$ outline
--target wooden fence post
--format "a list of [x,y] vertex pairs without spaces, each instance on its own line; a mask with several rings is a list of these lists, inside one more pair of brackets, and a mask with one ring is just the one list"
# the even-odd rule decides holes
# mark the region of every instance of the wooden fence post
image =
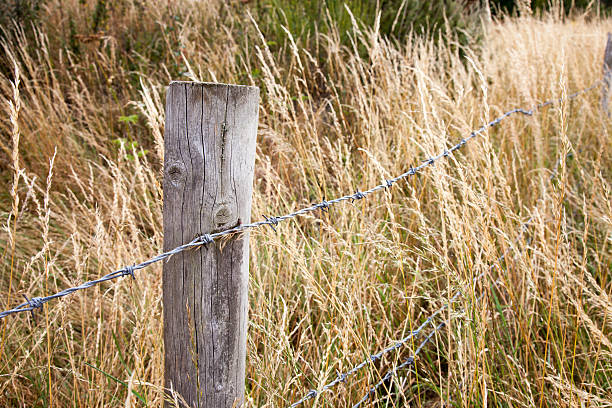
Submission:
[[[164,249],[168,250],[192,240],[197,236],[226,229],[250,221],[251,204],[259,99],[259,89],[255,87],[189,82],[172,82],[168,89],[166,104],[164,177]],[[163,303],[165,362],[165,387],[181,395],[189,407],[224,408],[238,407],[243,403],[245,379],[248,269],[249,261],[248,232],[172,256],[163,266]]]
[[604,83],[602,89],[602,108],[607,115],[610,116],[609,106],[608,106],[610,94],[610,89],[612,85],[612,33],[607,33],[607,42],[604,54],[603,72],[604,76]]

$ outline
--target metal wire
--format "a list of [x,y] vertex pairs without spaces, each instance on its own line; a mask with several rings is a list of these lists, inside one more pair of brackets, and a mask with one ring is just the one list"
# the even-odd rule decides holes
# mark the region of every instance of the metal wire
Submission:
[[[445,305],[438,309],[423,322],[419,327],[397,342],[376,354],[371,355],[366,359],[345,373],[338,373],[336,379],[317,390],[318,389],[312,389],[303,397],[291,405],[290,408],[294,408],[341,383],[370,363],[378,360],[384,355],[392,351],[400,348],[406,345],[408,341],[416,336],[438,315],[444,310],[450,306],[462,295],[462,291],[456,291],[452,298]],[[527,220],[521,224],[520,230],[518,235],[512,242],[488,269],[489,271],[499,266],[505,258],[510,250],[522,239],[524,233],[535,216],[530,216]],[[431,332],[417,349],[414,355],[392,371],[395,372],[411,364],[422,348],[430,339],[433,334],[445,325],[444,321]],[[559,167],[564,160],[573,155],[569,153],[563,157],[558,159],[549,177],[549,181],[554,180],[558,173]],[[477,283],[487,272],[483,272],[473,278],[472,284],[472,288],[475,289]],[[373,388],[377,388],[389,378],[388,374]],[[365,396],[354,408],[358,407],[362,403],[368,400]],[[484,293],[484,292],[479,295],[478,300]],[[412,362],[408,361],[412,358]]]
[[369,389],[367,393],[355,404],[354,403],[353,408],[357,408],[369,400],[383,384],[391,379],[398,371],[403,369],[412,367],[415,361],[416,356],[417,356],[426,344],[430,341],[434,334],[446,325],[446,322],[442,322],[432,330],[420,344],[415,351],[414,354],[393,369],[389,371],[383,376],[379,382]]
[[[291,405],[290,408],[294,408],[339,384],[363,368],[371,362],[379,360],[383,355],[407,345],[408,341],[418,335],[437,316],[454,303],[462,296],[462,292],[458,290],[447,303],[438,309],[432,314],[415,330],[391,346],[384,349],[378,353],[370,356],[347,372],[343,374],[338,373],[336,379],[322,387],[318,390],[314,389],[310,390],[305,396]],[[531,216],[526,222],[522,224],[520,232],[516,239],[488,269],[491,270],[499,265],[505,258],[515,243],[519,242],[523,235],[527,226],[533,219]],[[443,327],[445,322],[436,327],[419,346],[412,358],[416,357],[422,348],[429,340],[435,331]],[[485,272],[482,273],[473,278],[472,284],[474,288],[480,278],[484,276]],[[402,364],[395,368],[394,372],[411,364],[407,360]],[[388,379],[387,374],[373,389],[377,388]],[[365,396],[354,408],[368,400]]]
[[[399,371],[405,368],[412,368],[417,356],[425,346],[439,330],[446,326],[447,322],[443,321],[432,330],[419,345],[413,354],[402,363],[386,373],[377,384],[370,388],[366,394],[352,407],[357,408],[369,400],[384,383],[388,381]],[[481,299],[484,294],[484,292],[478,296],[477,301]]]
[[[424,347],[432,338],[436,332],[437,332],[445,326],[448,322],[444,321],[434,327],[434,328],[424,339],[419,345],[412,355],[399,365],[389,371],[383,376],[379,382],[369,389],[367,393],[352,407],[357,408],[369,400],[382,385],[389,380],[399,371],[405,368],[411,368],[414,364],[416,358]],[[462,293],[461,291],[457,291],[451,300],[442,308],[437,310],[434,314],[438,314],[444,309],[448,307],[456,301],[460,297]],[[512,247],[511,244],[489,269],[489,270],[499,266],[499,264],[505,257]],[[517,242],[522,236],[525,230],[524,228],[532,219],[531,217],[523,226],[519,235],[515,242]],[[473,279],[473,284],[474,286],[481,277],[482,277],[486,274],[483,272]],[[478,301],[483,297],[484,291],[475,299]],[[431,321],[429,318],[427,322]]]
[[331,205],[346,201],[360,200],[375,192],[385,189],[391,188],[394,183],[414,175],[443,158],[447,158],[457,150],[461,149],[467,142],[479,135],[487,129],[496,125],[506,118],[517,113],[530,116],[537,110],[552,104],[573,99],[582,94],[600,86],[604,80],[600,79],[591,86],[569,95],[538,104],[529,110],[518,108],[509,111],[479,128],[460,140],[457,144],[435,156],[429,158],[416,167],[411,166],[409,170],[398,176],[365,191],[357,191],[352,194],[321,202],[285,215],[268,217],[264,220],[248,224],[244,224],[222,231],[210,234],[204,234],[187,243],[165,252],[139,264],[124,267],[108,274],[98,279],[89,281],[48,296],[28,298],[24,296],[26,301],[12,309],[0,312],[0,320],[15,313],[31,312],[42,307],[46,303],[54,299],[66,296],[76,292],[110,280],[129,275],[135,277],[134,272],[186,250],[210,244],[220,237],[267,225],[275,229],[279,222],[320,210],[327,211]]

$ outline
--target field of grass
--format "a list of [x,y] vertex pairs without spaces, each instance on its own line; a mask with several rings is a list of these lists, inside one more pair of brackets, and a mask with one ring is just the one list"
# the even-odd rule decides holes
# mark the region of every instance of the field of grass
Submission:
[[[257,16],[222,1],[157,0],[154,5],[128,0],[99,10],[100,1],[50,0],[41,8],[37,25],[5,31],[1,47],[0,196],[0,310],[10,308],[29,297],[53,293],[154,255],[162,250],[162,174],[165,89],[171,80],[195,80],[258,85],[262,91],[252,219],[288,212],[312,203],[371,187],[440,152],[508,109],[530,106],[587,87],[601,77],[603,52],[612,20],[588,16],[561,17],[557,11],[536,17],[527,14],[492,22],[463,47],[452,39],[436,41],[412,35],[393,42],[375,29],[356,25],[342,31],[331,22],[326,30],[270,40],[260,29]],[[456,154],[385,192],[317,214],[251,232],[246,406],[284,407],[406,335],[459,290],[465,295],[432,322],[449,322],[420,353],[413,371],[402,371],[374,397],[376,407],[612,407],[612,189],[612,121],[600,110],[600,89],[529,116],[516,115],[478,137]],[[158,407],[164,399],[161,291],[161,264],[138,272],[135,279],[119,279],[47,304],[34,318],[28,313],[7,317],[0,324],[0,407]],[[409,357],[422,336],[305,406],[351,407],[389,370]],[[506,259],[496,268],[489,267],[512,244]],[[515,245],[521,226],[531,215],[534,219]],[[548,180],[558,162],[558,177]],[[484,273],[474,289],[472,279]]]

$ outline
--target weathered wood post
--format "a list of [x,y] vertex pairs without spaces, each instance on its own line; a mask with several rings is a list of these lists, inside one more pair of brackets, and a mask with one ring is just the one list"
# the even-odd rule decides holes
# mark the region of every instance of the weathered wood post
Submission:
[[[164,179],[164,249],[168,250],[192,240],[197,236],[234,227],[237,223],[250,221],[252,189],[258,115],[259,89],[255,87],[189,82],[172,82],[169,87],[166,102]],[[247,316],[248,254],[248,233],[173,255],[163,266],[163,303],[165,362],[165,387],[179,393],[190,407],[223,408],[238,407],[243,403],[245,376]]]
[[602,89],[602,108],[607,115],[610,116],[609,106],[608,106],[610,95],[610,89],[612,85],[612,33],[608,33],[607,38],[607,42],[604,54],[603,72],[604,76],[603,81],[604,81]]

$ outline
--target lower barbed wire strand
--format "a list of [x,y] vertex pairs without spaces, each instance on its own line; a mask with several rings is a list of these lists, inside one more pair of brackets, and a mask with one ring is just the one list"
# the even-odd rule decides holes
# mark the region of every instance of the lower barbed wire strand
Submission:
[[[447,325],[448,321],[443,321],[434,328],[424,339],[419,345],[413,354],[401,364],[390,370],[382,377],[380,381],[370,388],[368,391],[352,408],[358,408],[370,399],[373,394],[386,382],[390,380],[394,376],[401,370],[405,368],[410,368],[414,365],[416,358],[428,342],[430,342],[434,335],[441,329]],[[507,252],[513,248],[511,244],[509,247],[497,260],[489,269],[498,266],[500,262],[504,259],[507,254]],[[521,237],[524,231],[524,227],[534,218],[531,216],[529,220],[522,224],[521,231],[518,237]],[[476,299],[476,303],[480,301],[484,295],[484,289]],[[474,282],[485,274],[483,273],[474,278]],[[497,280],[494,284],[498,284]],[[453,302],[449,302],[450,305]]]
[[190,242],[158,255],[144,262],[117,270],[108,274],[101,278],[92,280],[49,296],[32,298],[12,309],[0,312],[0,320],[10,315],[18,313],[32,311],[40,308],[50,300],[66,296],[80,290],[85,289],[103,282],[125,276],[128,267],[133,272],[128,274],[134,277],[133,271],[139,270],[152,264],[163,260],[191,248],[197,248],[212,243],[215,238],[240,232],[265,225],[269,225],[275,228],[279,222],[319,210],[329,209],[330,206],[340,202],[364,198],[375,192],[385,189],[397,181],[414,175],[418,172],[431,165],[441,158],[448,158],[450,154],[459,149],[471,139],[515,113],[530,115],[535,111],[552,104],[569,100],[598,87],[602,84],[603,80],[599,79],[591,86],[564,97],[537,104],[531,110],[517,109],[511,110],[482,126],[477,130],[472,132],[458,143],[449,149],[445,149],[442,153],[423,161],[421,165],[410,169],[406,172],[368,190],[347,195],[313,205],[282,216],[274,217],[268,217],[264,220],[248,224],[244,224],[222,231],[210,234],[204,234],[205,239],[198,237]]
[[388,381],[399,371],[405,368],[409,368],[413,366],[416,358],[423,348],[433,337],[438,331],[446,325],[446,322],[442,322],[433,329],[424,339],[419,345],[413,354],[402,363],[386,373],[381,379],[380,381],[370,388],[366,394],[357,403],[353,405],[353,408],[357,408],[368,401],[384,383]]
[[[357,408],[369,400],[374,393],[386,382],[388,381],[401,370],[405,368],[410,368],[414,365],[416,358],[428,342],[430,342],[434,335],[441,329],[447,325],[447,321],[443,321],[436,326],[434,328],[424,339],[419,345],[412,355],[399,365],[389,371],[382,377],[380,381],[370,388],[366,394],[357,403],[353,405],[353,408]],[[482,292],[475,301],[480,301],[484,294],[484,292]]]
[[[432,314],[415,330],[411,331],[408,335],[392,345],[384,349],[378,353],[370,356],[350,370],[343,374],[338,374],[336,379],[325,385],[319,390],[312,389],[303,397],[291,405],[290,408],[294,408],[330,389],[354,374],[363,368],[368,364],[376,361],[384,355],[405,345],[413,338],[419,334],[432,320],[458,300],[462,296],[462,291],[456,291],[450,300],[443,306],[438,309]],[[520,232],[513,242],[496,260],[486,271],[489,271],[498,266],[505,258],[509,252],[515,247],[512,246],[520,241],[526,229],[525,227],[532,221],[533,217],[530,217],[526,222],[521,224]],[[483,272],[473,279],[472,283],[474,291],[478,282],[487,272]]]

